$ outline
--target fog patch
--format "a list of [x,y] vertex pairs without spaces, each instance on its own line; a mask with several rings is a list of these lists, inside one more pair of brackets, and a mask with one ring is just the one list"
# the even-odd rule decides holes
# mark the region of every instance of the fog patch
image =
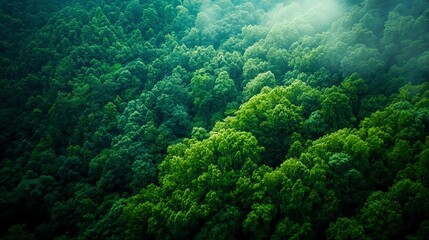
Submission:
[[216,21],[221,17],[221,10],[219,6],[209,0],[205,0],[204,2],[203,0],[200,9],[200,11],[197,16],[196,21],[196,27],[200,29],[204,29],[208,26],[212,24]]
[[279,4],[266,14],[263,23],[265,25],[271,27],[281,24],[310,25],[316,31],[324,30],[327,28],[344,13],[345,9],[339,2],[338,0],[296,0],[292,1],[286,1]]

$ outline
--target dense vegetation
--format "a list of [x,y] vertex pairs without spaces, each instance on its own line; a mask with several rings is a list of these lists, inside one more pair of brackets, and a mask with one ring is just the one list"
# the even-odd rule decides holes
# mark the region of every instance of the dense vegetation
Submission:
[[131,0],[90,0],[12,1],[0,0],[0,155],[0,238],[8,239],[264,239],[429,239],[429,2],[425,0],[323,0],[319,1],[257,0]]

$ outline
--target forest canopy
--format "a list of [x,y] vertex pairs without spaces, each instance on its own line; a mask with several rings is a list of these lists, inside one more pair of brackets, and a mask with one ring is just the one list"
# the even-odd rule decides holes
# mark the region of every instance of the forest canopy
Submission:
[[429,2],[425,0],[271,0],[132,0],[0,1],[0,222],[0,239],[111,239],[429,239]]

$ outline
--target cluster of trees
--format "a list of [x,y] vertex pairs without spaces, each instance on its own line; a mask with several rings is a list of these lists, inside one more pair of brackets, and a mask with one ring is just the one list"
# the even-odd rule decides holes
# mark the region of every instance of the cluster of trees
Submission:
[[[429,239],[429,84],[429,3],[424,0],[399,0],[384,2],[373,0],[303,1],[209,0],[138,1],[101,0],[35,1],[0,1],[0,155],[0,214],[2,239],[137,239],[146,238],[169,239],[233,239],[240,238],[263,239],[316,238],[327,239]],[[322,5],[329,6],[335,19],[322,17],[327,8],[318,9]]]
[[[286,109],[285,104],[289,105],[289,109],[299,108],[285,98],[275,98],[280,94],[286,96],[295,89],[293,85],[287,88],[279,87],[267,90],[242,106],[235,117],[219,122],[211,132],[202,137],[197,134],[169,147],[167,156],[159,166],[159,185],[151,185],[132,197],[124,211],[128,224],[128,233],[133,240],[146,237],[165,238],[232,239],[242,238],[259,239],[295,239],[325,237],[335,239],[401,239],[407,236],[413,239],[424,239],[427,235],[429,189],[427,183],[427,157],[429,112],[427,99],[414,97],[429,94],[429,84],[417,86],[406,86],[387,108],[374,114],[360,123],[358,128],[344,128],[314,140],[308,140],[297,132],[290,134],[294,140],[284,151],[288,154],[281,163],[270,168],[269,161],[274,159],[263,154],[278,146],[264,145],[268,134],[258,134],[257,126],[272,126],[267,115],[265,119],[256,117],[254,112],[268,114],[279,109]],[[247,126],[244,117],[253,119],[252,131],[245,131],[242,126]],[[274,104],[270,106],[253,103],[257,98]],[[289,115],[293,125],[294,116],[291,109]],[[288,131],[278,127],[279,132]]]

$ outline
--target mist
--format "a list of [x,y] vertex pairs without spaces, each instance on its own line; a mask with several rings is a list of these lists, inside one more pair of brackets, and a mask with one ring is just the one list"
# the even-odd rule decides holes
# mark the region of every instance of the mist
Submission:
[[295,24],[303,24],[312,26],[315,31],[320,31],[330,26],[332,22],[339,18],[346,10],[338,0],[305,0],[303,1],[286,1],[277,5],[270,11],[266,15],[262,24],[271,27],[280,24],[290,23]]
[[207,27],[208,25],[213,24],[213,22],[219,19],[221,10],[219,6],[208,0],[202,2],[199,13],[198,13],[196,21],[196,27],[203,29]]

